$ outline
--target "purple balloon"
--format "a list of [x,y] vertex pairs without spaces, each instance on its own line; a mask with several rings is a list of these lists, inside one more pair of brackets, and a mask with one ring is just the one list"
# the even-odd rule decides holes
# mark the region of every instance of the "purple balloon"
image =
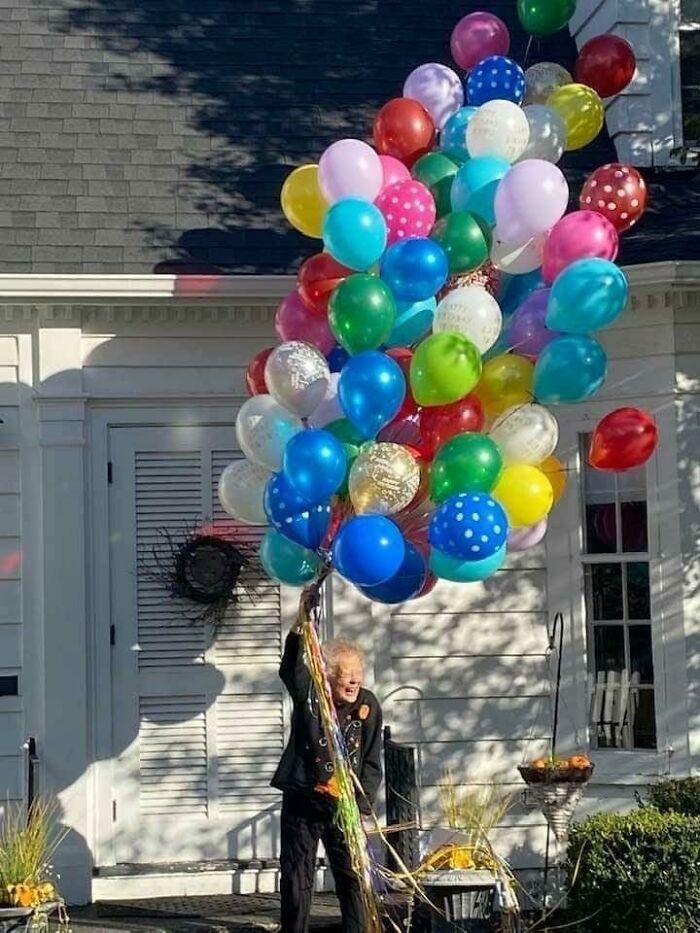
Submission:
[[464,105],[464,89],[459,76],[447,66],[435,62],[422,65],[413,70],[406,80],[403,90],[403,96],[418,101],[429,113],[438,129],[442,129],[447,120]]
[[546,288],[537,290],[525,299],[512,316],[508,329],[509,344],[518,354],[529,357],[537,357],[544,347],[562,333],[548,329],[545,323],[550,289]]
[[557,166],[540,159],[526,159],[512,167],[499,184],[495,198],[496,237],[509,244],[521,245],[534,236],[548,231],[564,214],[568,206],[569,188],[565,177]]
[[540,543],[544,538],[547,528],[547,520],[543,519],[534,525],[517,528],[510,528],[508,533],[507,546],[507,552],[518,552],[526,550]]

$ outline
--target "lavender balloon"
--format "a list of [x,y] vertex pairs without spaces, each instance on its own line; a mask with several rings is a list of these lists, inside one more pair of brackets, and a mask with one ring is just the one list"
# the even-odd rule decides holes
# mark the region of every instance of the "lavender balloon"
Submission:
[[500,183],[495,198],[496,236],[505,243],[520,245],[538,234],[545,233],[563,216],[567,208],[569,196],[569,187],[560,169],[551,163],[540,159],[527,159],[513,166]]
[[511,527],[508,532],[507,547],[507,552],[518,552],[526,550],[540,543],[544,538],[547,528],[547,520],[543,519],[534,525],[515,528]]
[[331,204],[343,199],[354,198],[371,202],[375,199],[382,187],[384,175],[382,164],[376,151],[366,143],[358,139],[346,138],[337,141],[326,149],[319,160],[318,178],[320,187],[327,201]]
[[462,83],[458,75],[451,69],[439,63],[428,63],[415,68],[405,81],[402,96],[418,101],[429,113],[438,129],[442,129],[447,120],[464,105],[464,92]]
[[529,357],[537,357],[544,347],[556,337],[561,336],[560,332],[548,329],[545,323],[550,289],[539,289],[526,298],[513,315],[509,325],[509,342],[511,346],[518,354]]

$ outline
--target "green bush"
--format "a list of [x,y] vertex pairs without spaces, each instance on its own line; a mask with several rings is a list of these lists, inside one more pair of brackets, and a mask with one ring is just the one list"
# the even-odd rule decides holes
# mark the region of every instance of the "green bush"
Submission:
[[649,787],[648,798],[649,804],[662,812],[675,812],[691,816],[700,816],[700,778],[690,777],[676,780],[665,779]]
[[700,818],[674,813],[662,813],[650,806],[628,814],[599,814],[572,826],[567,855],[568,888],[567,919],[577,933],[697,933],[700,927]]

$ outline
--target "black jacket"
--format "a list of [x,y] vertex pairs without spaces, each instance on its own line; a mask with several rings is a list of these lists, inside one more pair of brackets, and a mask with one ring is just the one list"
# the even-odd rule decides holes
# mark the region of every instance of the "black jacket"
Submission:
[[[290,737],[271,784],[284,792],[313,792],[314,788],[329,781],[333,775],[333,766],[329,759],[327,744],[319,716],[318,703],[303,656],[301,637],[291,631],[287,637],[279,674],[294,703]],[[339,723],[344,735],[349,758],[369,803],[372,803],[382,779],[381,757],[382,711],[374,694],[362,687],[355,703],[336,706]],[[369,812],[368,804],[361,796],[358,801],[362,812]]]

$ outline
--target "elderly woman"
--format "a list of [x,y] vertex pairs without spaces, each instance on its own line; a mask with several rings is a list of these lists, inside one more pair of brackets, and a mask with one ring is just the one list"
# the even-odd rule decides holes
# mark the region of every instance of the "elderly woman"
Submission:
[[[337,790],[332,765],[318,710],[318,703],[303,656],[300,625],[298,621],[288,634],[279,673],[294,703],[290,738],[272,782],[283,794],[281,821],[281,933],[307,933],[314,883],[318,844],[321,840],[333,873],[342,916],[344,933],[363,933],[362,903],[358,881],[352,870],[350,857],[342,832],[335,821]],[[351,764],[364,793],[358,796],[360,811],[367,815],[381,780],[381,748],[382,712],[376,697],[363,687],[364,657],[361,649],[350,641],[336,640],[325,644],[324,651],[336,710]]]

